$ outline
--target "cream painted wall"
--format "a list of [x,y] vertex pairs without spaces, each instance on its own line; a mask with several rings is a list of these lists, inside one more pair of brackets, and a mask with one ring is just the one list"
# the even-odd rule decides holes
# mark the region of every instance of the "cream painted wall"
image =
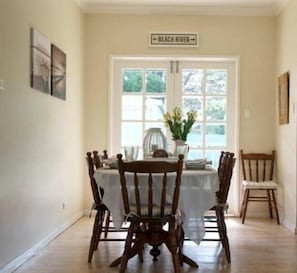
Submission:
[[[278,119],[276,119],[276,145],[278,153],[278,179],[282,186],[283,192],[282,197],[284,221],[284,225],[295,231],[297,234],[296,225],[296,212],[296,202],[297,198],[296,193],[296,125],[296,110],[294,113],[294,108],[296,109],[296,96],[297,76],[297,38],[294,30],[297,28],[297,19],[296,15],[297,11],[297,0],[291,0],[278,18],[277,23],[277,76],[285,72],[289,72],[290,76],[290,103],[289,107],[290,111],[289,116],[289,124],[285,125],[278,125]],[[278,109],[278,105],[276,103],[276,109]]]
[[[4,80],[6,91],[0,91],[0,126],[1,130],[0,153],[1,190],[0,195],[0,268],[28,249],[46,238],[81,215],[82,210],[90,208],[91,200],[89,188],[84,188],[83,182],[86,177],[86,169],[83,157],[87,150],[97,149],[101,150],[108,147],[108,113],[109,59],[111,55],[239,56],[240,60],[240,149],[269,151],[275,147],[276,87],[275,75],[276,35],[276,21],[274,17],[177,16],[93,15],[83,15],[72,0],[25,0],[0,0],[0,80]],[[30,26],[34,26],[67,54],[67,101],[62,101],[30,88]],[[291,165],[285,165],[289,151],[295,150],[295,125],[277,127],[278,172],[282,183],[288,183],[280,201],[284,212],[285,221],[290,226],[296,227],[296,153],[289,158]],[[296,25],[293,13],[297,11],[295,2],[290,9],[286,9],[278,21],[278,74],[284,70],[293,68],[296,44],[291,22]],[[198,31],[201,36],[199,49],[157,48],[148,48],[148,35],[149,31]],[[249,120],[243,117],[244,109],[249,109],[251,114]],[[65,210],[62,209],[62,203],[66,204]],[[257,214],[255,208],[252,213]]]
[[[4,80],[5,90],[0,92],[0,189],[0,269],[35,245],[57,233],[62,228],[68,225],[81,216],[83,209],[83,180],[85,171],[84,150],[84,44],[84,20],[82,12],[72,0],[52,0],[48,1],[34,0],[0,0],[0,80]],[[30,26],[34,27],[44,34],[53,43],[67,54],[67,100],[63,101],[44,93],[30,88]],[[66,206],[63,211],[62,202]]]
[[[275,17],[194,16],[112,15],[87,15],[86,26],[86,104],[88,108],[86,112],[86,148],[91,150],[95,147],[101,150],[108,147],[108,107],[109,71],[110,73],[109,58],[113,55],[154,55],[201,56],[240,56],[240,62],[240,125],[240,148],[249,151],[260,151],[267,152],[275,148],[275,42]],[[148,34],[152,31],[185,32],[200,32],[200,48],[149,48],[148,43]],[[268,214],[266,206],[262,210],[252,206],[247,213],[259,216]],[[242,112],[247,108],[250,112],[250,119],[245,119]],[[238,158],[238,151],[235,152]]]

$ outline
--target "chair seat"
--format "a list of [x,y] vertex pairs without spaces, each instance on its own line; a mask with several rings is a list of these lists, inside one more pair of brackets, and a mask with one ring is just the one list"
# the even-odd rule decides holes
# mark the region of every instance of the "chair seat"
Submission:
[[264,190],[273,189],[277,189],[277,183],[273,181],[264,181],[260,182],[252,181],[243,180],[242,183],[244,189],[259,189]]
[[97,210],[101,209],[105,210],[109,210],[103,202],[102,202],[98,204],[94,203],[93,205],[93,209]]
[[[154,205],[153,204],[152,212],[152,216],[155,217],[161,217],[160,212],[160,206]],[[172,214],[172,205],[168,205],[170,204],[166,205],[165,204],[164,212],[164,216],[171,216]],[[130,207],[130,211],[128,215],[127,216],[131,215],[132,216],[137,216],[137,210],[136,205],[131,205]],[[148,206],[142,206],[141,209],[141,217],[145,217],[149,215],[148,210]]]
[[216,208],[220,208],[226,211],[229,209],[229,203],[221,203],[217,202],[216,205],[215,205],[209,210],[215,210]]

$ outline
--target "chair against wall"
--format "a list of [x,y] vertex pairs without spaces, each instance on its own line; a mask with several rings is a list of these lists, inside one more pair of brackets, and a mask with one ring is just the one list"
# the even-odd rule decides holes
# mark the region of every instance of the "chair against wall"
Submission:
[[[219,239],[207,238],[202,239],[205,241],[221,241],[223,248],[224,248],[227,260],[230,264],[231,260],[231,257],[228,236],[227,233],[227,227],[225,223],[225,212],[228,208],[227,200],[230,186],[231,180],[236,159],[234,156],[234,153],[222,151],[220,156],[218,168],[218,174],[220,187],[218,192],[216,194],[217,199],[217,203],[210,210],[215,212],[215,215],[205,217],[206,227],[206,232],[219,232]],[[211,225],[207,225],[207,221],[211,223]],[[216,222],[216,226],[212,224]]]
[[[241,208],[240,213],[240,217],[242,217],[242,223],[244,224],[247,212],[248,202],[268,202],[268,206],[270,217],[273,218],[273,209],[274,211],[277,224],[280,224],[276,196],[275,192],[277,189],[277,183],[273,180],[273,176],[275,160],[275,150],[271,154],[259,153],[244,153],[242,149],[240,152],[242,167],[243,182],[242,180],[243,196]],[[255,191],[260,191],[264,193],[259,196],[251,193]]]
[[93,209],[97,210],[96,211],[96,214],[93,226],[93,228],[90,245],[89,249],[88,262],[90,263],[92,259],[93,253],[98,247],[98,246],[103,228],[104,221],[105,215],[109,210],[108,209],[104,204],[102,200],[103,193],[104,193],[102,188],[98,189],[97,183],[96,182],[93,176],[95,171],[95,168],[100,167],[100,161],[99,157],[97,158],[96,159],[96,155],[98,155],[98,151],[94,151],[95,157],[94,156],[93,157],[91,152],[87,152],[86,160],[87,162],[89,174],[90,183],[92,191],[94,204],[93,202]]
[[[109,229],[111,221],[111,215],[110,210],[107,210],[105,213],[104,222],[105,220],[104,227],[104,238],[107,238],[107,236]],[[103,165],[100,159],[100,158],[99,154],[97,150],[94,150],[93,153],[93,163],[96,169],[103,167]],[[103,150],[102,160],[103,159],[108,159],[108,157],[107,150]],[[105,191],[101,188],[100,187],[101,196],[103,196],[104,192]]]
[[[111,219],[111,215],[109,210],[103,202],[102,198],[104,194],[104,190],[102,188],[98,188],[97,184],[94,178],[94,171],[102,166],[98,152],[99,151],[93,151],[93,156],[91,152],[87,152],[86,157],[91,188],[92,189],[93,201],[92,210],[93,208],[96,212],[91,239],[89,250],[88,260],[89,264],[92,260],[93,252],[98,249],[98,245],[100,241],[125,241],[125,239],[120,237],[114,238],[107,238],[109,232],[126,232],[127,230],[126,228],[116,229],[112,226],[110,228]],[[104,238],[100,238],[102,233],[104,233]]]
[[[127,266],[128,260],[137,254],[141,253],[145,243],[153,246],[151,253],[156,261],[159,253],[154,250],[164,242],[171,254],[175,273],[179,273],[181,264],[178,251],[179,250],[181,225],[177,219],[177,213],[180,187],[183,164],[183,156],[180,155],[179,160],[174,162],[158,161],[141,161],[123,162],[121,153],[118,156],[118,162],[124,208],[124,212],[127,220],[130,224],[125,244],[124,252],[120,260],[120,273],[125,272]],[[167,185],[167,173],[171,173],[175,174],[173,197],[171,201],[167,199],[169,187]],[[154,196],[153,183],[161,183],[161,191],[160,200],[156,200],[156,196]],[[133,176],[133,183],[128,185],[127,180],[129,173]],[[161,180],[155,181],[154,176],[161,176]],[[168,224],[168,229],[164,229],[164,224]],[[145,197],[141,199],[141,193]],[[129,191],[133,196],[128,195]]]

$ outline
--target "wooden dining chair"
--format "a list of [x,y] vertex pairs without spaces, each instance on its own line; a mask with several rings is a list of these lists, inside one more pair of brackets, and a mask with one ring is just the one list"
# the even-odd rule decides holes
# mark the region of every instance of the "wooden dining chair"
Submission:
[[[227,231],[227,227],[225,221],[225,213],[228,208],[228,204],[227,200],[231,182],[234,167],[236,159],[234,156],[234,153],[229,152],[221,151],[218,168],[219,190],[216,194],[217,203],[209,210],[216,212],[212,215],[205,216],[205,220],[206,224],[205,228],[206,233],[209,232],[218,232],[220,238],[204,238],[203,241],[221,241],[223,247],[225,251],[226,257],[229,264],[231,261],[231,256]],[[206,225],[209,223],[211,225]]]
[[[105,212],[105,216],[104,221],[105,221],[104,226],[104,238],[107,238],[107,235],[110,227],[111,219],[111,215],[110,210],[108,210]],[[94,164],[96,169],[103,167],[103,165],[100,159],[100,158],[99,154],[97,150],[94,150],[93,153],[93,164]],[[103,152],[102,159],[108,159],[108,156],[106,148]],[[100,196],[103,196],[104,191],[101,187],[100,190],[101,192],[102,190],[102,195]]]
[[[242,166],[242,171],[243,179],[242,184],[243,192],[243,196],[240,213],[240,217],[242,217],[242,224],[244,224],[246,216],[247,210],[248,202],[268,202],[268,207],[271,219],[273,217],[273,211],[274,209],[277,224],[280,224],[279,216],[276,197],[275,191],[277,190],[277,183],[273,179],[274,168],[275,160],[275,151],[273,150],[271,154],[261,153],[245,153],[241,149],[240,154]],[[260,195],[253,194],[256,191],[264,193]]]
[[[117,155],[124,208],[124,213],[127,221],[130,223],[126,240],[123,254],[120,259],[120,273],[124,273],[129,259],[142,252],[145,243],[153,246],[150,253],[156,261],[160,252],[157,248],[163,243],[166,245],[171,254],[175,273],[180,273],[180,267],[181,265],[179,249],[181,232],[181,224],[178,220],[178,205],[181,179],[183,164],[183,155],[180,155],[178,161],[141,161],[123,162],[121,153]],[[153,191],[155,182],[160,189],[160,197]],[[168,180],[169,173],[174,175],[174,181],[172,185]],[[164,228],[167,223],[168,227]],[[171,195],[171,199],[167,198]]]
[[[98,245],[100,241],[124,241],[125,239],[120,237],[116,238],[107,238],[109,232],[125,232],[128,230],[124,228],[118,229],[113,228],[115,227],[110,227],[110,223],[112,222],[111,217],[110,211],[103,202],[104,191],[102,188],[98,188],[97,184],[94,177],[95,170],[101,167],[100,157],[99,156],[98,151],[94,150],[96,151],[86,153],[86,159],[87,163],[90,182],[93,198],[93,202],[92,209],[96,211],[95,219],[94,221],[92,234],[89,249],[88,260],[89,264],[92,260],[93,252],[98,249]],[[104,233],[104,237],[102,239],[101,234]]]
[[93,229],[90,244],[89,250],[88,261],[90,263],[92,259],[93,253],[98,247],[101,235],[104,225],[104,219],[106,214],[109,210],[108,209],[105,205],[102,200],[102,197],[104,193],[103,189],[99,188],[98,187],[94,177],[95,168],[100,166],[100,161],[99,156],[97,159],[95,155],[99,155],[97,151],[94,152],[95,158],[94,155],[93,157],[91,152],[87,152],[86,160],[87,160],[89,175],[90,183],[92,191],[94,204],[93,202],[93,209],[96,210],[96,214],[93,226]]
[[[97,169],[98,169],[102,166],[99,155],[97,150],[94,150],[93,153],[93,158],[91,152],[87,153],[87,157],[86,158],[88,165],[89,170],[89,174],[90,176],[90,171],[94,173],[94,168]],[[94,200],[91,207],[89,215],[90,219],[91,218],[93,209],[94,210],[96,210],[96,204],[94,196],[94,194],[93,194],[93,198]],[[102,194],[103,196],[103,190],[101,187]],[[89,160],[88,158],[90,155],[91,159]],[[91,164],[91,161],[93,165],[89,165]],[[93,193],[93,191],[91,192]]]

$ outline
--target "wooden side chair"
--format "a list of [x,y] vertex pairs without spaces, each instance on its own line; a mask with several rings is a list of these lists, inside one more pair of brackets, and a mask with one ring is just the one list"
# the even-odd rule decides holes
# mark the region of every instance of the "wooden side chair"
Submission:
[[[88,258],[89,264],[92,260],[93,252],[98,249],[99,241],[124,241],[124,238],[107,238],[108,232],[122,232],[127,230],[123,228],[119,230],[110,227],[111,217],[109,210],[103,202],[102,198],[104,194],[104,190],[102,188],[98,188],[97,184],[95,180],[94,175],[95,170],[101,167],[100,157],[97,150],[92,152],[86,152],[86,158],[91,188],[92,189],[93,201],[92,209],[90,210],[95,210],[96,212],[90,244]],[[104,238],[100,238],[102,233],[104,233]]]
[[[245,153],[241,149],[240,154],[242,166],[243,181],[242,182],[243,192],[243,196],[240,213],[240,217],[242,217],[242,224],[244,224],[247,210],[248,202],[254,201],[259,202],[268,202],[268,207],[271,219],[273,217],[273,209],[276,217],[277,224],[280,224],[279,216],[276,197],[275,191],[277,190],[277,183],[273,180],[273,176],[275,160],[275,150],[271,154],[259,153]],[[254,191],[260,191],[265,193],[262,196],[250,194]]]
[[95,157],[94,156],[93,157],[91,152],[87,152],[86,160],[87,160],[89,174],[90,182],[91,187],[94,201],[92,209],[96,210],[96,214],[93,226],[93,230],[91,238],[89,250],[88,261],[90,263],[92,259],[93,253],[98,247],[98,246],[103,228],[104,221],[105,215],[109,210],[108,209],[104,204],[102,200],[102,197],[104,193],[103,189],[99,189],[96,182],[94,177],[93,177],[95,170],[95,168],[100,166],[100,161],[99,157],[97,158],[96,159],[96,155],[98,155],[98,151],[94,151]]
[[[137,254],[142,253],[145,243],[153,246],[150,253],[156,261],[160,252],[158,248],[163,242],[167,247],[171,253],[175,273],[180,273],[180,267],[181,265],[179,249],[181,237],[181,223],[177,220],[177,216],[181,177],[183,165],[183,156],[179,155],[179,160],[170,162],[166,161],[137,161],[123,162],[121,154],[117,154],[118,162],[124,208],[124,213],[126,220],[130,223],[124,249],[123,255],[117,261],[120,265],[120,273],[124,273],[127,266],[128,260]],[[173,188],[169,186],[167,174],[172,173],[175,175]],[[155,182],[161,189],[160,199],[155,195],[154,188]],[[168,200],[168,195],[172,196],[172,200]],[[169,228],[164,228],[167,223]],[[118,264],[114,263],[111,266]]]
[[[218,168],[218,174],[220,187],[218,192],[216,194],[217,199],[217,203],[210,210],[215,212],[215,215],[205,217],[206,227],[206,232],[219,232],[219,239],[209,238],[204,238],[203,241],[221,241],[223,247],[225,251],[226,257],[229,264],[231,261],[231,257],[228,237],[227,232],[227,227],[225,223],[225,212],[228,208],[228,204],[227,201],[231,180],[236,159],[234,156],[234,153],[222,151],[220,156]],[[207,222],[212,224],[207,226]],[[213,225],[214,222],[217,225]]]
[[[105,216],[104,233],[104,238],[107,238],[107,236],[109,229],[111,221],[111,215],[110,210],[108,210],[105,212]],[[96,169],[98,169],[103,166],[102,161],[101,163],[98,151],[94,150],[93,153],[93,164],[94,164]],[[103,159],[108,159],[108,157],[107,150],[103,150],[102,160]],[[102,193],[101,197],[102,195],[103,197],[104,192],[102,188],[100,188],[100,190]]]

